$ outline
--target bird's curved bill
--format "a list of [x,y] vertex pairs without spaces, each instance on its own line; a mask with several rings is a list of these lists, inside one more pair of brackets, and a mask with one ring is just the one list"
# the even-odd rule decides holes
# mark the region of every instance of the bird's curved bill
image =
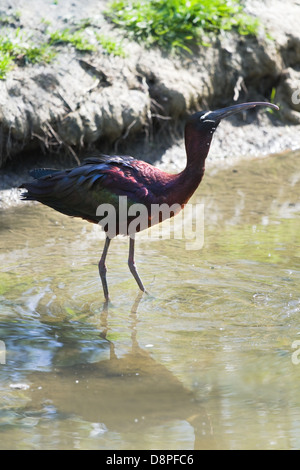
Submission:
[[213,111],[210,112],[209,117],[210,120],[215,120],[217,121],[235,114],[249,109],[258,106],[262,106],[269,107],[276,110],[280,110],[278,106],[274,104],[266,102],[249,102],[247,103],[243,103],[234,105],[229,107],[223,108]]

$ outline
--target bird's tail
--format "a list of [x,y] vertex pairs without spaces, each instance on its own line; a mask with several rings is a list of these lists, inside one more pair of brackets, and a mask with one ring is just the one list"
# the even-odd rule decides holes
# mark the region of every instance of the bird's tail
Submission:
[[45,168],[43,169],[34,169],[29,172],[30,176],[32,176],[36,181],[24,183],[18,187],[21,189],[25,189],[26,191],[22,192],[20,196],[22,200],[41,200],[41,197],[45,196],[49,191],[50,193],[53,186],[53,180],[50,176],[62,170],[55,169]]

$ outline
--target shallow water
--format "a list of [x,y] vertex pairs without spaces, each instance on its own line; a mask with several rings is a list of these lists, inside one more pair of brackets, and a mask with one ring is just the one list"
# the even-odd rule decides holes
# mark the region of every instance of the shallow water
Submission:
[[300,243],[299,152],[241,163],[233,169],[208,171],[191,203],[204,204],[204,246],[198,250],[186,250],[186,241],[177,239],[154,241],[144,238],[137,241],[136,260],[140,274],[151,295],[140,296],[127,266],[128,241],[124,238],[112,241],[108,259],[108,279],[112,303],[105,309],[97,266],[103,243],[99,227],[66,217],[38,204],[23,206],[0,213],[0,449],[295,449],[300,449],[300,360],[299,289],[300,273],[299,250]]

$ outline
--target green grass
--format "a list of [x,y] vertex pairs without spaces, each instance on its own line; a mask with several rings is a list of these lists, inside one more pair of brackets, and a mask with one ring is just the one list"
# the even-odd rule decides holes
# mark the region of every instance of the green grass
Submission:
[[[195,44],[203,44],[206,37],[210,34],[216,36],[222,31],[236,30],[240,34],[257,34],[258,21],[244,13],[240,0],[113,0],[109,4],[106,14],[111,21],[124,29],[131,38],[138,41],[142,41],[148,46],[156,45],[162,48],[172,50],[184,49],[190,51],[191,46]],[[15,64],[22,65],[29,63],[50,62],[56,54],[56,46],[62,44],[71,44],[76,50],[84,52],[92,52],[97,50],[97,42],[106,53],[122,57],[126,56],[125,52],[120,41],[108,36],[94,32],[96,39],[95,43],[90,42],[84,28],[92,27],[92,18],[83,18],[72,31],[68,28],[51,32],[47,31],[47,39],[41,44],[32,44],[29,39],[22,36],[20,28],[8,33],[2,32],[0,36],[0,79],[4,79],[6,75]],[[0,18],[0,22],[5,25],[10,19],[6,18]],[[16,12],[14,18],[18,17]]]
[[111,37],[94,32],[95,36],[94,44],[90,42],[85,34],[84,29],[91,26],[91,19],[85,19],[72,31],[68,28],[51,32],[47,31],[47,36],[44,43],[35,44],[22,34],[19,27],[14,31],[7,31],[0,35],[0,79],[5,79],[8,72],[16,65],[24,65],[29,63],[33,64],[41,62],[49,63],[56,56],[56,46],[63,44],[70,44],[77,50],[83,52],[92,52],[97,50],[97,44],[100,45],[105,52],[116,56],[125,57],[125,52],[120,42]]
[[[269,100],[270,103],[278,105],[280,108],[280,103],[278,102],[276,102],[276,95],[277,91],[275,87],[273,87],[271,91],[271,92]],[[265,108],[265,112],[272,114],[279,112],[271,108]]]
[[0,79],[4,79],[6,75],[13,67],[16,62],[31,63],[45,62],[47,63],[51,61],[55,55],[55,51],[50,47],[48,43],[44,43],[38,45],[31,43],[21,35],[19,27],[14,34],[10,36],[7,34],[0,35]]
[[50,47],[48,43],[42,43],[44,44],[29,47],[24,51],[25,57],[26,60],[31,63],[37,63],[42,62],[49,63],[55,57],[56,53],[52,47]]
[[0,80],[6,79],[5,78],[7,74],[13,67],[13,60],[9,53],[3,53],[0,49]]
[[105,52],[112,55],[122,57],[126,57],[126,54],[124,49],[121,43],[117,41],[113,38],[102,34],[96,33],[95,35],[98,42],[102,47]]
[[131,39],[143,41],[147,46],[157,45],[165,49],[184,49],[189,50],[192,44],[203,44],[203,36],[209,34],[217,35],[222,31],[236,30],[240,35],[256,35],[258,28],[258,20],[245,14],[241,2],[236,0],[119,0],[114,0],[109,3],[106,15],[113,23],[125,29]]
[[4,54],[8,54],[12,57],[17,56],[21,51],[19,30],[17,30],[16,35],[15,33],[14,37],[9,37],[8,35],[4,34],[5,35],[0,35],[0,51]]
[[[84,31],[87,28],[92,27],[92,22],[91,18],[84,18],[76,24],[74,32],[67,28],[60,31],[55,31],[50,33],[50,38],[49,42],[51,45],[66,44],[70,44],[74,46],[76,50],[83,51],[96,51],[97,49],[96,44],[92,44],[87,38]],[[116,39],[106,35],[98,33],[94,31],[95,37],[97,42],[102,48],[106,53],[111,54],[115,56],[125,57],[126,55],[120,41],[117,41]]]
[[86,38],[82,30],[78,30],[71,32],[69,28],[67,28],[61,31],[55,31],[50,34],[50,39],[49,41],[50,45],[56,45],[64,43],[66,44],[68,43],[73,45],[77,50],[82,51],[95,51],[96,49],[95,45],[91,44]]

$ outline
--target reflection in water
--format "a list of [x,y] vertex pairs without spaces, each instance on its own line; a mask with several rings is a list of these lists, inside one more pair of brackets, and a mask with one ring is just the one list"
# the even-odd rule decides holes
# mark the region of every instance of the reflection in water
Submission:
[[[189,423],[191,427],[189,447],[194,449],[201,442],[203,448],[203,435],[206,439],[212,436],[210,423],[204,409],[196,398],[167,368],[155,361],[149,352],[139,346],[137,338],[138,334],[138,324],[137,309],[143,294],[137,296],[130,314],[131,350],[121,357],[116,354],[114,343],[109,341],[105,344],[109,349],[109,356],[100,361],[88,364],[80,363],[70,366],[55,367],[52,372],[42,372],[32,373],[27,377],[31,384],[31,401],[38,408],[45,402],[54,407],[57,413],[71,416],[75,415],[88,422],[98,424],[98,430],[107,430],[123,434],[133,431],[142,435],[147,435],[147,431],[174,421]],[[101,315],[101,337],[105,339],[109,328],[108,323],[109,308],[106,302]],[[64,355],[64,345],[58,355]],[[30,415],[32,408],[31,402],[28,410]],[[53,363],[58,363],[54,356]],[[176,442],[172,444],[176,449]]]
[[120,238],[109,255],[108,274],[113,303],[101,306],[102,295],[97,266],[103,244],[98,228],[64,216],[39,205],[28,205],[0,213],[0,339],[6,347],[6,363],[0,365],[0,448],[133,449],[252,448],[300,448],[300,409],[299,380],[300,366],[292,362],[293,344],[299,337],[300,226],[299,215],[299,153],[243,163],[231,169],[206,176],[194,199],[205,204],[205,242],[202,251],[185,250],[185,240],[138,241],[136,254],[143,279],[153,296],[136,297],[136,286],[127,269],[127,240]]

